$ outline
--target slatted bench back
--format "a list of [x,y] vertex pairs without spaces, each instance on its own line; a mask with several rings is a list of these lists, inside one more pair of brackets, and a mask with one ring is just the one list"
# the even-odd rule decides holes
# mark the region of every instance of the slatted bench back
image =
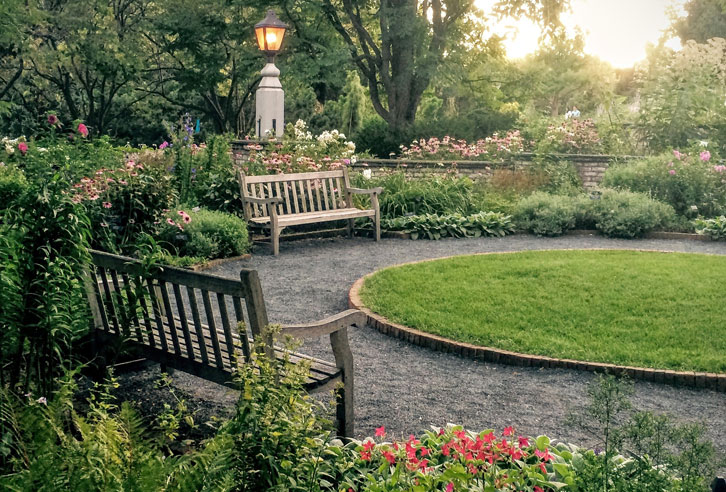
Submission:
[[277,205],[277,215],[287,215],[314,212],[332,211],[342,208],[351,208],[352,204],[346,196],[345,192],[350,186],[347,168],[338,170],[319,172],[270,175],[258,176],[246,176],[241,173],[239,177],[241,194],[244,205],[245,218],[249,221],[255,218],[269,217],[267,206],[249,202],[244,198],[279,198],[283,201]]
[[242,269],[240,281],[169,267],[148,272],[138,260],[96,251],[92,251],[93,264],[90,269],[87,290],[96,328],[108,334],[122,337],[145,347],[159,358],[171,361],[176,358],[200,369],[212,369],[229,373],[233,372],[237,362],[249,360],[251,340],[245,329],[241,334],[237,328],[238,323],[246,320],[253,336],[257,336],[268,322],[257,271]]

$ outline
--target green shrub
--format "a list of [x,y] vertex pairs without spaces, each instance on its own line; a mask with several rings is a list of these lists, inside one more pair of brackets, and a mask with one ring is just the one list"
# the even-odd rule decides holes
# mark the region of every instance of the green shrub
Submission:
[[28,188],[28,184],[24,172],[17,167],[12,165],[0,165],[0,210],[10,208],[14,201]]
[[673,219],[674,211],[671,206],[653,199],[643,194],[624,191],[606,190],[600,199],[593,204],[593,215],[595,219],[597,229],[607,236],[611,237],[630,238],[640,237],[646,233],[660,227]]
[[408,216],[391,219],[383,219],[381,225],[384,230],[405,232],[410,234],[412,239],[426,238],[436,240],[447,237],[470,237],[493,236],[500,237],[512,232],[514,228],[511,221],[511,217],[495,212],[481,212],[477,214],[466,216],[459,214],[446,215],[442,216],[431,214]]
[[726,239],[726,216],[722,216],[711,219],[697,219],[696,222],[697,233],[708,236],[715,240]]
[[724,179],[726,168],[712,163],[714,159],[710,157],[705,161],[701,159],[700,154],[688,155],[676,151],[638,161],[630,161],[613,166],[607,170],[604,176],[602,186],[612,188],[650,194],[654,198],[672,206],[677,214],[690,218],[699,216],[710,217],[726,214],[726,183]]
[[233,215],[222,212],[200,209],[174,209],[167,214],[162,230],[159,236],[161,241],[165,241],[176,249],[176,253],[181,256],[188,256],[201,257],[209,259],[222,258],[241,255],[249,251],[250,244],[247,227],[245,221]]
[[542,236],[555,236],[563,234],[566,230],[573,229],[576,224],[576,207],[573,199],[568,196],[553,195],[543,192],[537,192],[518,202],[515,219],[520,229]]
[[473,182],[468,178],[460,178],[449,176],[432,175],[421,178],[407,178],[404,172],[396,172],[379,178],[365,179],[362,175],[354,176],[353,181],[355,186],[365,188],[380,186],[384,189],[379,198],[380,211],[383,218],[392,218],[410,215],[434,214],[443,215],[456,213],[463,214],[469,214],[475,211],[473,205]]

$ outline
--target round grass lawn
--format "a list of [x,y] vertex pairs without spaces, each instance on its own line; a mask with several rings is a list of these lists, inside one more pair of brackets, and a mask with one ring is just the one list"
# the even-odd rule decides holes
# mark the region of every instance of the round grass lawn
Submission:
[[726,257],[692,254],[607,250],[579,250],[575,251],[542,251],[464,256],[387,268],[368,277],[361,291],[361,298],[367,307],[391,320],[407,326],[462,342],[536,355],[652,368],[726,373]]

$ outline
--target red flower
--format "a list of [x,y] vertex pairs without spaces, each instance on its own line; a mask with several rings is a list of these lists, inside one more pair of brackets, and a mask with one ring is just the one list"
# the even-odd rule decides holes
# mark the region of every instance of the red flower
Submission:
[[88,131],[87,127],[82,123],[79,123],[78,127],[77,128],[78,133],[80,133],[83,137],[87,137],[89,132]]
[[378,428],[376,428],[375,435],[377,437],[384,437],[385,435],[385,428],[386,427],[382,426]]
[[535,485],[534,488],[534,492],[544,492],[544,490],[540,487]]
[[363,445],[363,447],[366,452],[370,452],[374,447],[375,449],[375,443],[372,441],[366,441]]
[[519,436],[519,446],[521,447],[525,447],[529,446],[529,443],[527,438],[522,436]]
[[389,463],[389,464],[394,465],[396,460],[395,457],[395,456],[392,452],[388,451],[383,451],[382,453],[384,457]]
[[28,147],[26,143],[25,142],[21,142],[19,143],[18,144],[18,149],[24,156],[28,150]]
[[513,434],[514,430],[512,426],[511,426],[504,428],[503,433],[504,436],[509,436]]

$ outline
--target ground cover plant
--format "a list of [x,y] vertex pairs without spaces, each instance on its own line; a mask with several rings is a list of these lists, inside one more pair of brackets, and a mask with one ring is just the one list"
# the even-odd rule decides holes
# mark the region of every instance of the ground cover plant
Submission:
[[[717,256],[620,251],[546,251],[457,257],[382,270],[367,280],[362,291],[363,302],[370,308],[396,322],[455,340],[520,352],[556,357],[667,369],[726,372],[722,355],[726,347],[726,334],[721,320],[726,316],[719,282],[726,272],[726,260]],[[689,343],[683,344],[685,332]]]

